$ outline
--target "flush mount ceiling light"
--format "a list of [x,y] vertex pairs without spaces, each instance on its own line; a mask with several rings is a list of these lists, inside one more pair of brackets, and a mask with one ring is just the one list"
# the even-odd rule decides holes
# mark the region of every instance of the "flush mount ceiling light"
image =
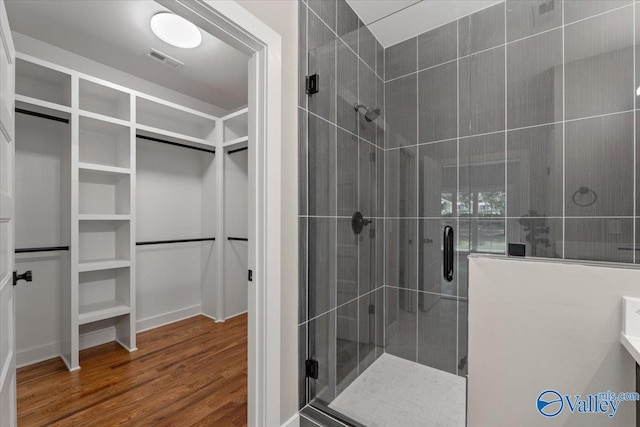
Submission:
[[181,48],[194,48],[200,45],[202,41],[202,35],[197,26],[182,17],[169,12],[163,12],[155,14],[151,19],[150,25],[153,32],[159,39],[173,46]]

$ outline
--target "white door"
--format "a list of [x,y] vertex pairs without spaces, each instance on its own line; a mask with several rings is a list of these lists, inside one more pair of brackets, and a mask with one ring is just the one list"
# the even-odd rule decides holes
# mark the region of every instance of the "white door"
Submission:
[[4,0],[0,0],[0,427],[12,427],[17,425],[16,404],[15,334],[14,298],[13,281],[14,257],[14,205],[13,201],[14,189],[14,103],[15,95],[14,91],[15,61],[14,48],[9,29]]

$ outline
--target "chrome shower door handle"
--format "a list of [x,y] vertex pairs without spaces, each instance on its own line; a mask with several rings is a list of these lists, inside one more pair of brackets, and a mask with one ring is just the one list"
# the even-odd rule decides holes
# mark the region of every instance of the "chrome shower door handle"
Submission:
[[450,226],[445,226],[443,233],[443,277],[445,281],[450,282],[453,280],[454,268],[454,229]]

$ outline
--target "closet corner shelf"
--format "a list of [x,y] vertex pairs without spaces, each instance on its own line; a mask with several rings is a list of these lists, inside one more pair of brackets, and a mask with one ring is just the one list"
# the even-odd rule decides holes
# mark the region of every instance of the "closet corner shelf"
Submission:
[[242,137],[227,141],[223,143],[223,147],[228,148],[226,147],[231,147],[239,144],[248,142],[248,136],[244,136]]
[[137,124],[135,129],[138,131],[148,132],[157,136],[163,136],[176,139],[180,141],[191,143],[195,146],[210,149],[215,149],[216,145],[214,142],[204,139],[194,137],[166,130],[145,125]]
[[246,107],[239,110],[222,117],[219,119],[223,122],[236,117],[246,114],[248,114],[248,107]]
[[126,120],[118,119],[114,117],[106,116],[103,114],[93,113],[90,111],[80,110],[80,117],[86,117],[90,119],[99,120],[102,122],[111,123],[115,125],[126,127],[131,127],[131,122]]
[[71,108],[63,105],[47,101],[42,100],[24,95],[16,94],[15,97],[15,101],[24,103],[61,112],[67,113],[71,113]]
[[78,218],[81,221],[128,221],[131,219],[131,215],[115,214],[80,214]]
[[118,174],[131,174],[131,169],[119,167],[102,165],[98,164],[94,164],[79,162],[77,167],[82,170],[87,170],[97,172],[111,173]]
[[81,262],[78,265],[78,272],[84,272],[95,271],[113,269],[122,268],[126,268],[131,266],[131,262],[129,260],[115,259],[108,259],[104,260],[96,260]]
[[129,314],[131,313],[131,308],[116,300],[102,302],[82,305],[79,308],[78,322],[80,325]]

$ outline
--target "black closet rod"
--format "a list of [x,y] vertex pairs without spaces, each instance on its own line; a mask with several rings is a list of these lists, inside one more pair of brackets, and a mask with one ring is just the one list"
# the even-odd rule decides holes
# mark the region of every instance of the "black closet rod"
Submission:
[[228,153],[229,155],[235,153],[243,151],[248,150],[248,147],[243,147],[245,148],[241,148],[228,151]]
[[164,244],[181,243],[194,242],[211,241],[215,241],[215,237],[211,237],[207,238],[184,239],[167,240],[149,241],[137,242],[136,245],[139,246],[151,245]]
[[248,238],[231,237],[228,237],[228,240],[231,241],[248,241]]
[[150,141],[162,143],[175,146],[201,151],[207,152],[215,154],[215,150],[208,149],[204,148],[191,146],[183,144],[165,140],[158,138],[137,134],[136,137],[142,139]]
[[69,119],[54,116],[42,113],[32,111],[16,107],[14,112],[18,113],[32,116],[50,120],[64,123],[68,124],[69,123]]
[[56,246],[52,247],[48,247],[26,248],[17,248],[15,249],[15,253],[31,253],[40,252],[61,251],[67,251],[69,250],[69,246]]

